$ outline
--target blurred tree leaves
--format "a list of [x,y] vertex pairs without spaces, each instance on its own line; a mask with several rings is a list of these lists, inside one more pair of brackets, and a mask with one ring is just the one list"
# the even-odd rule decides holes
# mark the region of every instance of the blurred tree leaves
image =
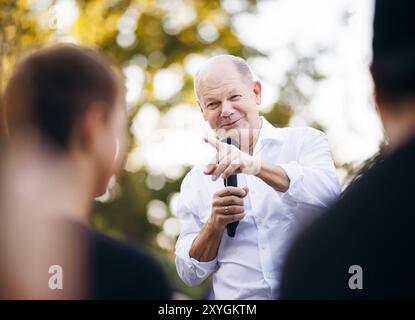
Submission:
[[[39,17],[30,10],[27,1],[20,0],[16,1],[6,0],[0,0],[0,92],[3,91],[6,85],[6,81],[9,77],[16,59],[24,52],[30,49],[33,49],[41,45],[46,43],[51,34],[51,30],[40,26],[37,21]],[[7,126],[5,122],[5,114],[0,102],[0,132],[7,131]]]
[[[78,15],[70,30],[63,34],[56,25],[54,7],[63,1],[31,1],[27,0],[11,1],[0,0],[0,38],[1,42],[0,83],[2,90],[16,59],[25,51],[49,44],[70,39],[84,45],[93,46],[106,54],[123,67],[133,63],[138,64],[144,75],[144,82],[139,98],[129,107],[130,122],[144,103],[151,103],[163,112],[180,103],[194,105],[194,100],[192,77],[183,67],[187,56],[198,54],[205,56],[225,52],[247,58],[266,56],[265,54],[242,43],[232,25],[233,16],[239,13],[226,11],[222,1],[182,0],[77,0]],[[173,249],[175,237],[164,234],[162,229],[163,221],[174,216],[168,202],[180,189],[181,180],[190,168],[184,168],[183,174],[177,179],[153,176],[143,166],[135,172],[125,171],[119,182],[114,186],[113,191],[105,201],[96,203],[91,220],[97,228],[115,237],[125,239],[151,247],[165,263],[168,272],[177,288],[194,297],[200,297],[205,293],[205,285],[194,288],[187,288],[178,278],[175,271]],[[295,112],[309,101],[311,96],[303,92],[298,85],[298,77],[307,76],[313,81],[319,81],[323,76],[318,73],[314,66],[313,57],[301,57],[292,49],[297,61],[293,69],[286,72],[284,84],[273,89],[279,92],[279,99],[265,115],[276,126],[286,126]],[[154,79],[158,71],[175,65],[183,74],[183,87],[169,99],[158,99],[154,92]],[[150,223],[147,214],[149,202],[157,199],[165,204],[166,215],[159,224]],[[243,10],[253,12],[256,7],[256,0],[248,0]],[[150,188],[149,179],[162,181],[161,188]],[[131,134],[132,141],[131,148],[140,147]],[[160,243],[164,243],[164,249],[160,249]]]

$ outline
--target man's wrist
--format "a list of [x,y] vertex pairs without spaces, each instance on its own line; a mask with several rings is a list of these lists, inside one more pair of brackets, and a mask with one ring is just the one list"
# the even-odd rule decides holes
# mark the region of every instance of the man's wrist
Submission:
[[244,173],[252,175],[257,176],[260,174],[262,166],[262,160],[254,157],[252,157],[249,165],[246,169]]
[[225,228],[225,226],[219,224],[214,222],[211,218],[209,218],[206,223],[206,227],[208,230],[208,232],[213,234],[222,235],[223,232]]

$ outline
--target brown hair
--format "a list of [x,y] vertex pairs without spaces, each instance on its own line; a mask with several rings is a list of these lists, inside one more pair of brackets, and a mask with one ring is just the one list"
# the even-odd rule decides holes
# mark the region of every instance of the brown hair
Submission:
[[5,110],[6,121],[10,134],[15,130],[27,127],[35,127],[40,133],[58,146],[64,149],[68,148],[75,129],[83,118],[89,106],[95,102],[102,102],[110,108],[114,105],[117,94],[119,79],[108,61],[93,50],[73,45],[63,44],[40,50],[27,56],[17,65],[6,89],[3,102]]

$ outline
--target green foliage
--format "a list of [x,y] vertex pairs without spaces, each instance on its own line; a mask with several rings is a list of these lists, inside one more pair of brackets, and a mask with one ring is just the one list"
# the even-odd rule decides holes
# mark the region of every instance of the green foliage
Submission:
[[[79,44],[96,47],[123,67],[140,56],[145,76],[143,88],[138,100],[130,110],[131,122],[144,102],[154,104],[160,111],[165,112],[177,104],[182,103],[194,105],[192,77],[185,71],[184,64],[186,58],[191,54],[198,54],[208,56],[218,52],[226,52],[246,58],[267,55],[242,43],[232,27],[233,15],[224,10],[219,0],[206,1],[198,0],[77,0],[79,15],[68,34],[76,39]],[[125,171],[107,202],[96,202],[91,221],[96,228],[118,238],[126,239],[150,248],[165,264],[166,269],[177,289],[193,297],[202,297],[206,292],[206,284],[193,288],[188,288],[179,280],[175,271],[173,251],[160,248],[156,238],[162,230],[160,225],[150,223],[147,217],[147,208],[150,201],[155,199],[165,202],[168,209],[169,198],[180,190],[180,185],[184,175],[176,180],[167,180],[161,190],[150,189],[146,181],[149,175],[144,166],[133,172]],[[0,1],[0,38],[1,42],[0,87],[4,90],[4,83],[10,75],[14,62],[24,51],[60,41],[60,31],[55,29],[53,11],[49,10],[60,1],[52,1],[49,6],[40,9],[33,5],[36,1]],[[303,74],[316,82],[323,77],[315,70],[312,57],[299,57],[293,47],[293,54],[297,60],[294,69],[287,72],[283,85],[277,89],[280,97],[266,116],[276,126],[286,126],[298,107],[305,104],[311,97],[303,93],[297,85],[297,78]],[[183,72],[184,87],[168,100],[158,100],[154,94],[153,82],[156,71],[176,64]],[[132,43],[120,47],[118,36],[123,28],[134,35]],[[207,24],[217,32],[217,36],[204,38],[200,31],[202,24]],[[187,11],[188,22],[181,24],[174,20],[184,7]],[[250,0],[246,11],[255,11],[256,1]],[[133,139],[131,147],[141,147]],[[169,208],[167,218],[174,216]]]

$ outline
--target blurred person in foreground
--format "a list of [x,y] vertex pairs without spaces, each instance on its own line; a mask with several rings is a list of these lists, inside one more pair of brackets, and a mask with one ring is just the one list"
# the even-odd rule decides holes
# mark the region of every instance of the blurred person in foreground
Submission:
[[415,204],[414,200],[415,162],[415,23],[412,16],[415,11],[415,1],[409,0],[396,2],[388,0],[377,0],[375,7],[373,49],[373,61],[370,69],[374,80],[377,109],[384,127],[389,149],[383,160],[372,167],[358,180],[350,186],[348,191],[330,210],[299,237],[291,249],[283,271],[281,295],[286,299],[394,299],[415,297],[415,258],[413,252],[413,246],[415,242]]
[[[104,193],[110,177],[121,172],[127,148],[127,119],[124,98],[124,86],[120,76],[107,60],[92,50],[71,45],[57,45],[28,55],[18,63],[6,89],[4,103],[9,136],[3,147],[0,167],[1,173],[0,190],[5,201],[2,205],[0,242],[2,298],[47,298],[138,299],[169,299],[171,295],[169,284],[158,263],[144,251],[96,232],[89,227],[88,222],[94,198]],[[60,267],[63,278],[63,288],[56,288],[48,282],[56,267]]]
[[[282,259],[291,236],[311,218],[335,200],[340,191],[340,187],[325,134],[312,128],[275,128],[263,117],[258,114],[261,101],[261,82],[255,79],[247,63],[241,58],[229,55],[219,55],[208,60],[198,72],[195,78],[195,94],[204,119],[220,138],[231,137],[240,145],[240,149],[210,137],[204,140],[215,149],[216,155],[208,165],[197,165],[190,171],[182,182],[180,199],[177,211],[182,227],[176,247],[176,265],[180,278],[190,286],[197,285],[212,274],[215,299],[272,299],[278,297],[279,281]],[[224,187],[224,179],[237,173],[238,187]],[[238,221],[235,237],[230,237],[226,231],[227,224]]]

